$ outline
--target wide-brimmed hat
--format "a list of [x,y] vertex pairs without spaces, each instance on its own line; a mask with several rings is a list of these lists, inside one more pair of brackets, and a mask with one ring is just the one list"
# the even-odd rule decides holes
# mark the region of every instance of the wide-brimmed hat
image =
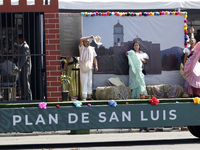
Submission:
[[97,35],[98,36],[94,37],[94,41],[97,45],[101,45],[103,44],[99,41],[101,41],[101,37]]

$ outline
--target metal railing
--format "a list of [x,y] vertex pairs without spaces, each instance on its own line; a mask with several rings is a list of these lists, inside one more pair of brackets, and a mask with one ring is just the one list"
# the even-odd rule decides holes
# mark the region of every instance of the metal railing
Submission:
[[[45,101],[47,96],[46,87],[46,60],[45,49],[44,18],[44,14],[39,12],[25,12],[23,13],[0,13],[0,73],[1,77],[0,90],[0,102],[30,102],[31,100],[38,101]],[[13,82],[12,87],[6,86],[6,82],[10,84],[11,81]],[[8,80],[8,79],[13,77],[14,80]],[[7,80],[4,80],[6,78],[7,76]]]

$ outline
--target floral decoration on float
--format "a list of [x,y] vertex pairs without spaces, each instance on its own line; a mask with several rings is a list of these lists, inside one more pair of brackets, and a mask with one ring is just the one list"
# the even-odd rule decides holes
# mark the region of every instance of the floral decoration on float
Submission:
[[115,107],[117,106],[117,104],[114,100],[110,100],[108,103],[110,106]]
[[158,105],[159,101],[160,102],[156,97],[151,97],[153,98],[148,101],[152,104],[150,105]]
[[194,104],[199,104],[200,102],[200,98],[199,97],[195,97],[194,99],[193,97]]
[[46,109],[47,107],[47,103],[43,102],[42,102],[38,104],[38,107],[41,109]]
[[73,103],[75,106],[76,107],[82,107],[82,102],[81,102],[77,100]]

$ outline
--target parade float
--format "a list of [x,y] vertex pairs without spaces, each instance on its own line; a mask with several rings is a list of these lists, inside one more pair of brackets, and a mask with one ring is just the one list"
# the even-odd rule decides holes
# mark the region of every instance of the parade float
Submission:
[[[117,96],[111,99],[100,98],[92,101],[82,101],[78,100],[63,102],[56,101],[52,102],[24,103],[4,103],[0,104],[1,109],[0,130],[1,133],[10,132],[33,132],[69,130],[73,131],[97,129],[132,128],[156,127],[188,126],[191,133],[196,137],[200,137],[200,120],[199,116],[200,110],[199,97],[186,98],[182,98],[183,90],[176,86],[182,85],[184,80],[179,71],[181,53],[183,48],[187,47],[187,20],[188,12],[181,10],[182,4],[189,9],[191,4],[187,1],[182,2],[157,2],[147,6],[146,2],[137,3],[136,7],[131,7],[133,3],[129,1],[125,2],[92,2],[92,3],[80,1],[75,4],[74,2],[64,4],[64,1],[60,1],[60,24],[60,32],[61,56],[78,55],[78,50],[72,48],[77,47],[78,39],[83,35],[93,34],[102,36],[102,43],[107,44],[102,47],[96,47],[99,54],[100,73],[94,73],[95,88],[107,86],[107,80],[111,77],[119,77],[124,83],[127,88],[128,84],[128,63],[124,53],[131,48],[131,43],[136,39],[143,43],[142,47],[149,55],[151,59],[147,67],[146,83],[151,94],[143,99],[135,99],[131,97],[120,96],[123,90],[121,91],[114,90],[114,96],[117,92]],[[75,26],[72,23],[63,21],[64,18],[72,21],[75,16],[75,21],[77,29],[71,28],[61,28],[63,27]],[[167,89],[157,88],[162,84],[167,84],[171,86]],[[64,41],[62,37],[71,32]],[[153,7],[151,11],[146,10],[149,6]],[[82,3],[85,3],[89,8],[83,7]],[[71,41],[70,45],[62,45]],[[68,52],[64,51],[67,46]],[[118,34],[118,28],[120,28],[120,32]],[[161,75],[165,72],[165,76]],[[139,11],[136,11],[138,6]]]

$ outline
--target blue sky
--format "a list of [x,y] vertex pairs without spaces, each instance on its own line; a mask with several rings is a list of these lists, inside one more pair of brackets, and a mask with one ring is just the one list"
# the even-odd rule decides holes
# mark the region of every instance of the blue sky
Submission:
[[161,49],[162,50],[173,47],[173,46],[184,47],[184,18],[183,16],[175,15],[169,16],[171,15],[164,15],[162,16],[151,16],[145,17],[143,16],[139,17],[133,16],[135,17],[126,16],[128,17],[108,16],[85,17],[82,18],[83,24],[82,29],[83,27],[83,36],[87,36],[92,35],[94,36],[99,35],[102,39],[103,47],[104,45],[107,49],[108,48],[113,46],[113,26],[118,23],[118,19],[120,23],[124,28],[124,40],[125,42],[130,41],[137,37],[141,38],[142,40],[151,41],[154,43],[160,43]]

